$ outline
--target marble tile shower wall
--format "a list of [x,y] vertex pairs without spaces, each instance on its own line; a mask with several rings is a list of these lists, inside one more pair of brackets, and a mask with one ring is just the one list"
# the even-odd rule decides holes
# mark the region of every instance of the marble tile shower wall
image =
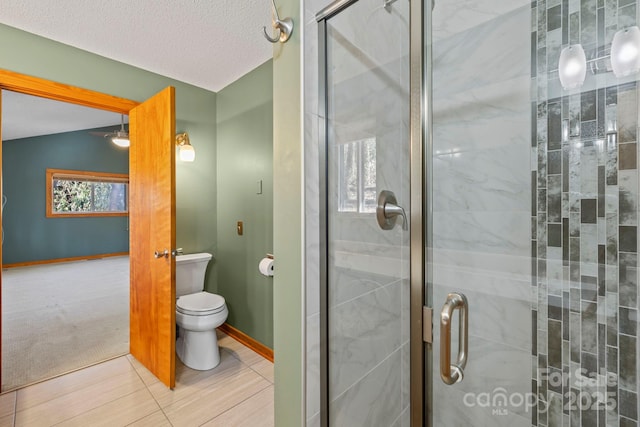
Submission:
[[[638,128],[638,84],[634,81],[618,81],[609,73],[593,75],[590,71],[582,90],[563,91],[558,83],[557,65],[561,47],[581,42],[586,52],[604,52],[619,29],[637,24],[638,9],[637,0],[539,0],[532,2],[532,180],[532,334],[532,392],[538,395],[538,406],[532,417],[532,424],[544,426],[638,426],[638,420],[638,170],[637,132]],[[617,132],[610,131],[617,121]]]
[[[530,416],[522,406],[512,405],[499,414],[484,405],[478,405],[468,398],[503,391],[511,395],[523,395],[530,390],[530,376],[522,368],[530,363],[530,210],[529,133],[522,130],[530,127],[530,35],[528,30],[530,23],[530,2],[478,0],[467,10],[465,1],[437,2],[434,10],[433,71],[433,264],[429,266],[433,276],[433,306],[439,311],[449,292],[463,292],[469,300],[469,359],[463,381],[453,386],[445,385],[436,374],[433,383],[434,426],[499,426],[520,427],[530,425]],[[438,345],[433,355],[435,370],[439,365]],[[434,327],[434,342],[440,343],[439,328]]]

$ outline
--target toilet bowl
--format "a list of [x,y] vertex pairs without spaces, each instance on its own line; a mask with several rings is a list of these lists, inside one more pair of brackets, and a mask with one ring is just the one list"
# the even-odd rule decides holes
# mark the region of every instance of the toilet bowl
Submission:
[[222,296],[203,291],[206,266],[213,255],[206,253],[199,254],[177,255],[176,260],[176,321],[178,328],[178,334],[176,342],[176,353],[183,364],[190,368],[198,370],[208,370],[217,366],[220,361],[216,332],[216,328],[223,324],[229,315],[225,300]]

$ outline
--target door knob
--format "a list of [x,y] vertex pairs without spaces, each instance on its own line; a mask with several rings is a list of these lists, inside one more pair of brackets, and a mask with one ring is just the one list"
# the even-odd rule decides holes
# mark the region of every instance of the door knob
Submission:
[[156,250],[154,253],[154,257],[157,259],[162,258],[168,258],[170,253],[167,248],[163,250],[165,251],[161,252]]
[[378,199],[378,203],[376,211],[377,220],[380,227],[384,230],[391,230],[395,225],[397,217],[401,216],[403,222],[402,226],[403,230],[408,230],[408,223],[405,211],[401,206],[397,205],[397,201],[393,192],[386,190],[381,191]]

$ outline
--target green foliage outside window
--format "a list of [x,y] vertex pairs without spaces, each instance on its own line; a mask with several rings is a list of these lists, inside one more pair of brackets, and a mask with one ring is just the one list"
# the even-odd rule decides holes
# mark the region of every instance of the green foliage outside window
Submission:
[[70,213],[95,212],[127,212],[126,199],[126,184],[120,183],[91,181],[58,179],[53,179],[53,212],[60,213],[66,212]]

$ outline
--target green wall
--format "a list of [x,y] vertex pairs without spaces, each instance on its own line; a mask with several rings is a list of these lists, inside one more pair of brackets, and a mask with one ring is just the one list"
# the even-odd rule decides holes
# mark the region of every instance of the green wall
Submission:
[[[4,240],[3,245],[3,264],[112,253],[128,251],[128,217],[107,217],[47,218],[45,214],[46,204],[46,168],[118,173],[128,173],[128,152],[118,148],[103,137],[89,134],[87,130],[65,133],[4,141],[2,148],[3,194],[8,198],[3,211]],[[111,131],[113,127],[103,129]]]
[[[273,278],[261,275],[258,270],[258,262],[268,253],[273,253],[273,125],[272,60],[265,63],[217,93],[217,201],[219,208],[217,223],[218,237],[215,258],[217,273],[217,286],[209,286],[209,290],[224,296],[229,310],[228,323],[267,346],[273,349]],[[244,231],[241,236],[236,233],[236,221],[243,221]],[[262,181],[262,194],[258,194],[258,181]]]
[[[188,131],[191,143],[196,151],[196,160],[192,163],[176,162],[177,204],[177,245],[187,252],[207,251],[216,254],[216,163],[215,159],[216,143],[216,94],[209,91],[75,48],[4,25],[0,25],[0,68],[93,90],[142,102],[169,85],[176,87],[176,132]],[[215,271],[209,274],[211,282],[215,282]]]
[[291,17],[296,25],[291,38],[286,44],[274,43],[273,68],[274,119],[274,254],[277,261],[277,271],[274,277],[274,343],[275,365],[275,425],[279,427],[298,427],[305,425],[304,408],[304,393],[303,356],[305,352],[303,335],[304,325],[304,291],[303,265],[304,255],[303,222],[303,152],[301,110],[302,99],[301,90],[302,73],[301,64],[301,33],[304,29],[301,17],[300,0],[280,0],[278,4],[280,17]]

